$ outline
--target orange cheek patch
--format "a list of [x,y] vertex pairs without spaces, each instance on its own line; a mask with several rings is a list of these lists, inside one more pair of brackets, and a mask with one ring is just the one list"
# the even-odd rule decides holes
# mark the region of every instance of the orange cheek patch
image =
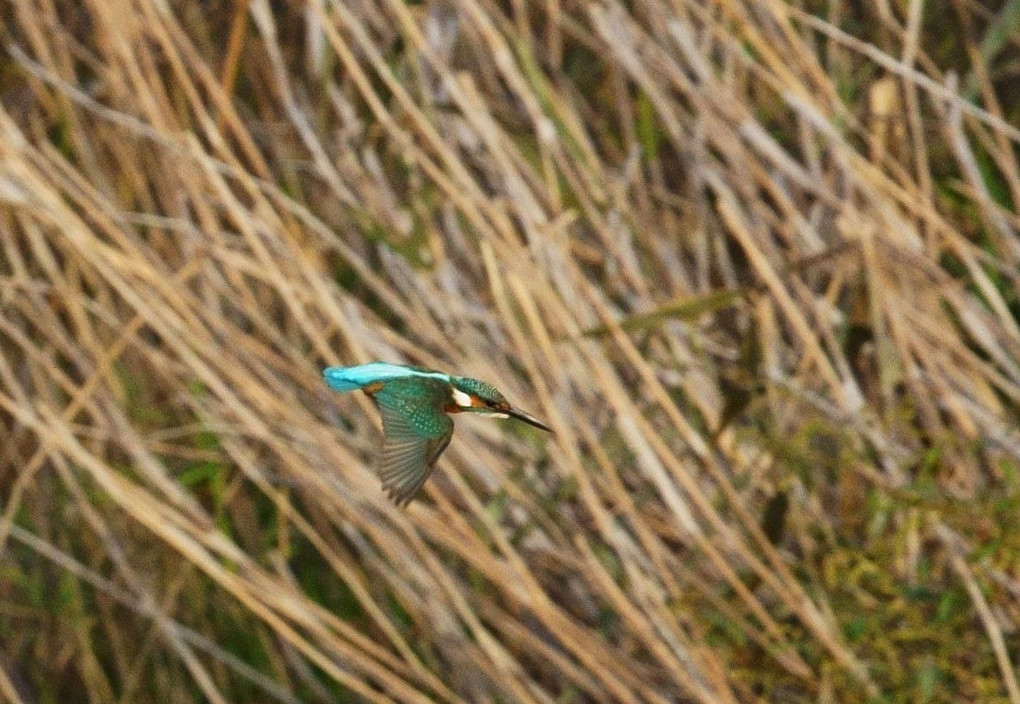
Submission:
[[363,387],[363,391],[367,394],[371,395],[379,391],[383,388],[383,382],[374,382]]

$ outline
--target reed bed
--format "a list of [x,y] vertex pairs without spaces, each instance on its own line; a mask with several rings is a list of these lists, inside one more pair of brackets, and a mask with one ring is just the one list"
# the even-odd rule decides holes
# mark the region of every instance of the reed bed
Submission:
[[[1020,246],[1016,3],[542,0],[213,2],[5,0],[0,3],[0,648],[0,698],[19,703],[88,701],[483,702],[1020,701]],[[380,442],[377,415],[365,396],[329,392],[321,368],[377,360],[421,365],[489,380],[556,430],[554,436],[510,422],[464,419],[420,499],[401,511],[386,500],[372,471]]]

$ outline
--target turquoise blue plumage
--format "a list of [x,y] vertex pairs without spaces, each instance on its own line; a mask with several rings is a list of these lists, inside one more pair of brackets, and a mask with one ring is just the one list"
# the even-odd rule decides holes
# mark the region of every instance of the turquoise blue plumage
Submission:
[[335,390],[342,392],[352,391],[370,384],[404,378],[434,378],[449,382],[451,376],[439,372],[403,365],[398,365],[381,362],[373,362],[362,365],[349,367],[330,367],[323,370],[323,375],[328,385]]

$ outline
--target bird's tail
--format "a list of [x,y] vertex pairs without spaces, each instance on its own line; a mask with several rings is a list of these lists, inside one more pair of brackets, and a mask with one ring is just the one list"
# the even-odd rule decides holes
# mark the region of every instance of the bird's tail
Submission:
[[323,376],[327,384],[333,389],[340,392],[345,392],[357,390],[374,380],[357,367],[329,367],[323,370]]

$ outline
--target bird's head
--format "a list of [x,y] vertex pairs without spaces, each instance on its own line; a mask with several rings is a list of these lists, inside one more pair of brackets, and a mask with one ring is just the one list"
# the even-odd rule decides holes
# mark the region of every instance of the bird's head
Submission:
[[451,394],[453,405],[452,410],[502,418],[514,417],[541,429],[551,432],[550,428],[536,418],[512,406],[500,392],[493,386],[483,381],[471,378],[461,377],[451,377]]

